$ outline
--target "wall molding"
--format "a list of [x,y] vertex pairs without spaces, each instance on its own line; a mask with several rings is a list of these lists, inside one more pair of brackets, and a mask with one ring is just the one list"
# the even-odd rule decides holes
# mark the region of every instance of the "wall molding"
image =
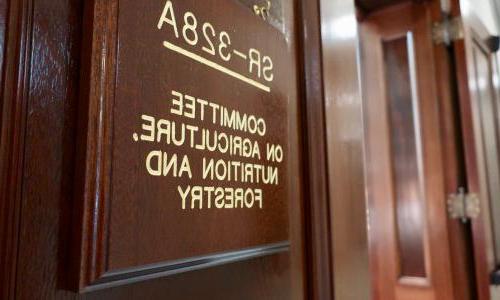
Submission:
[[328,160],[326,134],[325,105],[323,73],[323,57],[321,49],[321,27],[320,2],[316,0],[300,1],[296,9],[298,13],[296,17],[299,37],[298,50],[300,64],[299,77],[301,88],[300,98],[305,100],[301,101],[303,138],[302,143],[303,147],[304,195],[305,222],[307,282],[308,296],[312,299],[333,299],[333,285],[332,254],[330,202],[330,198],[328,186]]
[[4,42],[5,47],[1,49],[3,58],[0,90],[2,102],[0,104],[0,215],[0,299],[15,299],[17,254],[19,239],[18,234],[19,230],[21,206],[24,152],[24,145],[29,87],[29,77],[31,66],[31,38],[32,34],[33,6],[32,0],[21,0],[19,1],[6,1],[6,7],[0,14],[3,36],[0,37]]

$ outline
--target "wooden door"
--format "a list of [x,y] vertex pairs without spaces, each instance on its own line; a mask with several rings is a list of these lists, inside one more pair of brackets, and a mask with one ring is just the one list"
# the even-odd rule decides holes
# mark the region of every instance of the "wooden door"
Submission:
[[474,251],[476,284],[478,293],[478,299],[491,299],[490,283],[491,277],[500,265],[500,232],[499,205],[500,201],[499,180],[500,173],[499,148],[500,144],[499,125],[499,98],[497,81],[498,75],[497,59],[494,53],[497,49],[496,45],[491,43],[491,37],[487,30],[478,17],[473,14],[465,4],[459,8],[457,0],[455,10],[462,18],[463,31],[464,35],[462,39],[455,41],[453,46],[457,68],[457,78],[459,89],[461,116],[467,173],[467,186],[469,193],[479,194],[480,206],[480,213],[478,217],[471,220]]
[[365,125],[365,135],[370,257],[374,299],[467,299],[454,277],[453,253],[450,244],[452,237],[449,232],[446,203],[447,193],[445,149],[445,140],[441,130],[441,111],[442,89],[437,82],[442,83],[438,77],[435,48],[432,37],[433,3],[418,4],[407,2],[373,12],[361,21],[361,56]]
[[[298,96],[303,90],[302,79],[320,82],[318,69],[301,64],[307,51],[298,47],[308,33],[308,45],[319,44],[318,11],[314,9],[315,1],[302,1],[306,9],[289,1],[215,0],[206,1],[164,0],[136,1],[132,0],[13,0],[0,2],[1,79],[0,210],[0,299],[302,299],[310,295],[331,295],[329,240],[327,212],[316,208],[326,206],[326,196],[313,189],[306,205],[303,200],[305,176],[326,179],[324,165],[305,164],[300,153],[314,147],[313,159],[323,151],[305,128],[321,128],[324,123],[320,118],[308,118],[302,108],[305,102],[311,111],[321,112],[322,98],[314,102]],[[201,140],[217,134],[222,143],[216,150]],[[244,165],[245,175],[234,173],[229,180],[228,169]],[[265,178],[253,172],[257,166],[259,172],[270,169]],[[295,27],[300,15],[305,29]],[[328,253],[320,257],[313,253]]]

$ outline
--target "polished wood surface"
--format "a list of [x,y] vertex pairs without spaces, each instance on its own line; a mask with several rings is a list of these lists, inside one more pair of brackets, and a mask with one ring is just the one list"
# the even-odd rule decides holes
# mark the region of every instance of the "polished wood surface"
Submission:
[[2,62],[1,60],[0,90],[1,94],[0,101],[1,108],[0,113],[0,243],[0,298],[7,299],[14,297],[15,293],[17,269],[17,254],[19,250],[19,225],[20,219],[22,174],[26,128],[27,103],[28,99],[27,94],[29,78],[27,71],[30,67],[30,59],[22,54],[30,48],[31,42],[29,36],[31,11],[30,1],[2,1],[0,16],[1,37],[0,35]]
[[478,74],[479,67],[476,55],[483,55],[482,60],[491,61],[491,56],[485,42],[489,35],[483,24],[470,11],[460,10],[459,1],[453,1],[452,13],[463,17],[465,38],[454,43],[453,50],[455,55],[456,69],[456,75],[459,92],[461,123],[462,133],[464,144],[464,153],[466,165],[467,183],[467,191],[478,194],[481,202],[480,207],[481,212],[480,217],[471,221],[476,285],[478,295],[476,299],[483,300],[490,299],[490,273],[495,269],[495,260],[493,242],[490,203],[485,149],[487,141],[483,136],[481,120],[481,110],[480,101],[489,99],[483,99],[484,95],[480,93],[479,84],[480,79],[487,88],[491,88],[491,79],[485,74]]
[[[69,266],[75,263],[74,251],[75,226],[80,220],[73,212],[80,202],[73,184],[85,162],[78,154],[85,143],[78,137],[78,121],[85,122],[81,117],[82,109],[88,106],[80,95],[85,92],[85,73],[92,45],[84,33],[92,27],[87,1],[37,0],[1,1],[9,7],[8,17],[0,13],[0,24],[9,23],[5,30],[8,42],[2,56],[5,60],[3,74],[16,74],[5,78],[2,83],[1,156],[0,172],[2,220],[0,227],[2,279],[0,283],[2,299],[311,299],[331,298],[334,281],[338,288],[334,292],[340,297],[348,295],[368,298],[368,280],[364,215],[360,104],[355,53],[356,38],[346,40],[341,36],[332,35],[323,40],[329,81],[325,87],[328,97],[329,113],[323,107],[320,60],[308,61],[305,57],[322,55],[313,44],[319,45],[319,26],[334,20],[342,20],[342,11],[351,13],[354,21],[353,1],[323,2],[320,21],[318,1],[292,1],[283,6],[283,25],[286,29],[290,58],[298,64],[303,78],[290,71],[286,80],[291,84],[290,99],[300,95],[297,102],[287,106],[288,122],[290,146],[288,171],[291,175],[288,207],[290,252],[272,255],[167,277],[81,294],[68,291],[75,280]],[[340,236],[334,253],[335,263],[328,254],[332,246],[330,229],[333,224]],[[356,234],[346,234],[342,228],[354,216]],[[329,145],[316,134],[326,128],[327,121],[321,117],[328,116]],[[353,134],[345,136],[331,125],[352,129]],[[343,71],[331,67],[344,65],[343,57],[349,56],[349,63]],[[315,178],[315,188],[303,188],[303,183]],[[332,279],[334,266],[341,266],[339,276]],[[301,126],[307,129],[307,133],[297,135]],[[279,24],[271,20],[271,26],[279,29]],[[331,220],[332,215],[338,215],[335,225]],[[358,99],[350,103],[350,94]],[[331,194],[331,202],[324,203]],[[104,16],[103,22],[112,21]],[[355,284],[354,278],[363,280]]]
[[[452,194],[457,192],[457,187],[462,187],[466,186],[466,172],[464,154],[464,148],[461,130],[460,108],[458,94],[453,53],[443,44],[434,46],[434,52],[436,67],[437,90],[438,90],[440,110],[440,128],[443,145],[443,157],[445,176],[445,186],[447,195]],[[471,236],[470,224],[466,224],[456,219],[448,219],[447,224],[448,228],[451,256],[453,281],[455,293],[454,297],[458,300],[476,299],[473,250]],[[441,9],[432,11],[434,18],[438,19],[442,17]]]
[[[79,252],[80,262],[74,270],[80,274],[79,289],[93,289],[97,286],[118,284],[126,280],[138,280],[231,261],[288,250],[289,241],[288,206],[293,194],[298,196],[297,185],[290,185],[294,172],[290,170],[291,161],[301,161],[297,156],[289,156],[290,149],[299,148],[289,140],[297,140],[297,123],[294,115],[288,115],[289,106],[297,107],[294,48],[284,33],[255,16],[252,11],[236,3],[219,0],[204,3],[181,1],[169,1],[172,15],[191,15],[201,22],[212,22],[216,32],[226,32],[225,44],[219,44],[219,57],[225,48],[250,54],[258,48],[263,57],[273,61],[273,80],[263,80],[264,69],[247,75],[249,63],[233,55],[226,59],[208,54],[200,47],[182,41],[169,25],[162,30],[148,24],[158,21],[164,8],[162,3],[142,3],[123,1],[94,1],[86,4],[90,25],[85,32],[85,52],[90,54],[83,61],[79,135],[82,142],[77,148],[77,212],[75,217],[82,220]],[[216,124],[201,114],[202,120],[169,114],[170,100],[178,92],[194,98],[221,105],[249,122],[253,115],[263,119],[265,134],[258,135],[222,127],[222,107]],[[199,205],[181,203],[177,190],[188,186],[226,187],[225,201],[235,198],[227,193],[228,189],[245,189],[245,200],[254,198],[254,189],[261,191],[261,201],[251,207],[235,207],[232,199],[230,208],[219,209],[205,192]],[[167,155],[188,158],[193,176],[176,175],[153,177],[146,172],[143,161],[154,150],[166,151]],[[206,131],[211,144],[217,132],[229,138],[232,148],[236,149],[236,138],[246,138],[250,143],[259,142],[262,155],[248,157],[238,152],[198,151],[202,130]],[[171,138],[186,141],[177,147],[155,135],[153,142],[134,141],[133,137],[140,129],[141,114],[165,119],[172,131]],[[267,92],[204,66],[164,47],[166,42],[170,42],[203,58],[211,60],[268,86]],[[248,176],[230,167],[230,177],[203,179],[201,174],[205,159],[217,161],[216,170],[219,175],[219,162],[231,161],[242,162],[239,171],[260,163],[264,172],[255,170]],[[265,154],[266,144],[283,146],[284,162],[274,162]],[[268,172],[269,168],[275,168],[276,183],[263,182],[272,175],[253,176]],[[198,126],[190,134],[180,134],[186,126]],[[284,29],[291,33],[292,23]],[[128,21],[137,20],[141,27]],[[184,24],[183,37],[188,36]],[[212,7],[225,7],[214,11]],[[200,116],[200,104],[196,110]],[[252,61],[250,70],[255,67]]]
[[415,79],[412,49],[414,40],[411,35],[383,41],[383,47],[385,71],[385,83],[388,88],[387,93],[387,105],[392,159],[391,163],[394,186],[394,193],[396,212],[397,236],[400,259],[400,276],[417,277],[426,277],[424,254],[424,228],[423,224],[424,212],[424,197],[422,171],[422,155],[418,105],[415,98],[416,93],[414,85]]
[[320,20],[320,12],[319,1],[313,0],[299,1],[301,15],[297,18],[301,34],[300,35],[305,37],[299,44],[301,64],[300,80],[305,83],[300,95],[304,99],[309,100],[302,102],[302,109],[308,115],[303,115],[301,135],[304,142],[304,180],[308,180],[304,188],[304,197],[309,200],[304,203],[305,218],[310,226],[305,229],[306,238],[305,242],[311,246],[308,254],[308,282],[309,296],[314,299],[333,299],[332,243],[330,238],[323,238],[331,233],[331,218],[329,212],[328,173],[327,167],[328,153],[326,149],[325,107],[323,89],[322,70],[321,33],[318,25]]
[[[6,19],[7,13],[7,1],[2,1],[0,4],[0,62],[3,62],[4,60],[6,44],[5,43],[5,32],[7,24],[7,17]],[[0,66],[0,82],[4,83],[3,82],[4,75],[3,68],[4,68],[3,64],[1,65]]]
[[[434,65],[434,48],[431,37],[432,11],[432,4],[415,4],[410,3],[393,6],[373,13],[361,21],[361,51],[365,124],[367,181],[368,189],[368,209],[371,270],[373,277],[373,299],[455,299],[451,271],[451,261],[446,216],[446,203],[441,136],[437,130],[440,120],[436,77]],[[417,277],[405,277],[402,273],[401,258],[401,249],[398,245],[398,224],[395,215],[397,209],[394,188],[394,176],[391,165],[394,155],[391,150],[388,106],[387,102],[394,82],[384,81],[386,71],[384,65],[382,42],[393,40],[405,36],[413,39],[412,50],[407,53],[409,62],[413,61],[414,70],[410,72],[414,79],[412,98],[418,105],[417,140],[421,145],[423,192],[422,215],[425,268],[425,276]],[[406,239],[421,239],[422,235],[409,231]],[[413,246],[410,251],[416,251]]]
[[332,220],[330,233],[333,244],[333,263],[331,267],[334,271],[334,299],[370,299],[370,274],[369,270],[367,232],[363,152],[363,129],[362,106],[357,57],[358,41],[355,7],[352,0],[321,0],[323,69],[324,79],[325,112],[327,135],[329,198],[329,213]]

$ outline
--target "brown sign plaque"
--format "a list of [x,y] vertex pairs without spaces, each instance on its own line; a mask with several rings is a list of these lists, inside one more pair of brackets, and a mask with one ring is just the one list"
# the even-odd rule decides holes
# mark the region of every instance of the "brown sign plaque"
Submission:
[[82,113],[80,130],[81,140],[77,195],[79,202],[77,216],[80,221],[75,250],[80,259],[77,271],[78,290],[89,290],[287,250],[288,246],[288,114],[291,90],[296,84],[290,80],[292,52],[284,34],[258,17],[248,8],[233,0],[198,1],[194,0],[94,0],[87,9],[90,34],[86,34],[82,86]]

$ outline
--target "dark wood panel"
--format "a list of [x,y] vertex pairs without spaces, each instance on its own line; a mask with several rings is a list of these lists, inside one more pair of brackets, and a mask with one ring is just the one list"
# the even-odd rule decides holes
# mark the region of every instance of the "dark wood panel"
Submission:
[[2,53],[0,83],[0,176],[0,299],[12,299],[15,295],[17,254],[19,242],[18,237],[20,207],[21,201],[21,189],[25,130],[27,109],[26,105],[27,101],[28,73],[30,62],[29,58],[21,54],[30,47],[30,37],[31,5],[30,1],[2,1],[0,15],[1,34],[0,39]]
[[[80,245],[76,256],[81,258],[74,272],[80,274],[79,285],[82,290],[88,285],[108,285],[115,281],[159,276],[215,264],[288,250],[288,216],[290,172],[288,166],[298,157],[289,157],[289,151],[299,145],[288,142],[296,125],[289,126],[288,106],[296,106],[294,56],[285,34],[269,25],[247,8],[226,0],[216,0],[207,3],[174,1],[141,3],[124,1],[96,1],[87,3],[91,27],[86,31],[89,57],[83,61],[82,94],[79,136],[82,141],[79,146],[77,172],[78,188],[74,196],[78,200],[76,218],[82,219]],[[216,43],[209,38],[214,35],[219,36]],[[224,6],[224,11],[211,9]],[[280,151],[269,152],[274,147]]]
[[422,170],[422,155],[418,108],[417,87],[412,85],[416,84],[413,48],[413,39],[412,34],[395,39],[383,41],[383,45],[385,72],[385,81],[387,88],[387,99],[390,133],[394,195],[396,203],[397,236],[398,240],[400,260],[400,276],[419,277],[426,277],[424,253],[424,230],[423,226],[424,212],[423,208],[424,202]]
[[[73,259],[70,250],[74,220],[72,212],[75,201],[72,183],[74,179],[76,134],[76,119],[78,104],[80,61],[81,45],[82,28],[90,25],[82,17],[83,1],[35,0],[17,2],[23,19],[16,19],[29,34],[25,34],[21,40],[18,35],[14,40],[32,41],[32,45],[24,45],[26,52],[20,51],[22,61],[37,61],[20,73],[29,75],[29,80],[18,90],[25,98],[15,98],[16,105],[28,101],[28,108],[20,112],[20,116],[27,116],[26,137],[16,136],[27,145],[19,147],[15,155],[23,155],[26,159],[19,169],[23,172],[22,181],[16,181],[11,187],[20,197],[22,208],[19,238],[20,246],[18,253],[11,253],[10,257],[19,257],[16,271],[17,283],[13,281],[16,291],[11,296],[20,299],[131,299],[157,298],[190,299],[302,299],[305,294],[302,210],[301,193],[301,176],[294,176],[291,181],[290,199],[290,230],[291,252],[251,260],[141,283],[80,295],[65,291],[71,274],[68,267]],[[299,124],[296,118],[299,114],[298,106],[290,105],[288,109],[290,131],[295,133]],[[296,36],[292,26],[287,28],[290,40],[289,50],[294,58]],[[287,26],[294,20],[294,13],[290,5],[285,5],[284,14]],[[298,175],[301,160],[290,161],[290,171]],[[290,157],[298,157],[300,150],[294,147],[290,150]],[[290,143],[298,145],[300,139],[295,135],[290,137]],[[12,65],[23,66],[14,59],[8,59]],[[297,82],[294,74],[290,74],[289,82]],[[15,198],[10,197],[4,198],[15,203]],[[24,132],[22,125],[16,132]]]
[[4,61],[6,45],[5,44],[5,36],[7,24],[8,21],[7,18],[8,1],[2,1],[0,4],[0,82],[4,83],[3,82],[4,74]]
[[332,246],[330,238],[324,238],[331,233],[331,220],[329,212],[329,200],[327,174],[327,164],[325,116],[325,105],[323,91],[322,68],[321,35],[319,26],[320,12],[319,1],[315,0],[299,1],[300,5],[297,21],[301,34],[304,38],[299,45],[301,66],[300,75],[301,82],[305,83],[300,96],[308,101],[302,101],[302,109],[305,113],[300,121],[303,125],[301,131],[305,154],[303,166],[304,170],[304,178],[307,182],[304,189],[305,198],[309,200],[304,203],[305,217],[309,226],[305,229],[306,237],[306,243],[311,246],[308,255],[308,281],[309,297],[316,299],[333,299],[332,285],[333,281],[332,262]]

